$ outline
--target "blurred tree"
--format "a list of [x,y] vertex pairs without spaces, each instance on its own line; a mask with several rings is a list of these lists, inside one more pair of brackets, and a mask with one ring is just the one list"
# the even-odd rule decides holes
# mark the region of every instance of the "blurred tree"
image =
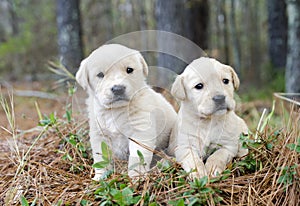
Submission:
[[3,0],[1,1],[0,2],[0,17],[1,21],[0,22],[0,42],[5,42],[12,34],[13,36],[17,35],[18,31],[18,22],[16,16],[15,8],[13,4],[13,2],[7,0]]
[[269,45],[269,54],[271,63],[274,68],[278,70],[279,69],[283,69],[286,65],[287,42],[287,24],[286,5],[285,0],[267,0],[268,17]]
[[240,45],[239,38],[237,34],[236,21],[236,11],[235,7],[236,0],[231,0],[231,2],[230,21],[231,35],[233,44],[232,44],[233,62],[233,66],[236,71],[240,76],[241,73],[241,50]]
[[218,14],[219,14],[218,18],[219,22],[222,32],[222,36],[219,37],[221,38],[223,37],[224,46],[224,50],[223,53],[225,58],[223,60],[225,64],[229,64],[229,50],[228,33],[227,17],[226,12],[226,2],[222,0],[218,0]]
[[62,63],[67,68],[74,74],[77,70],[83,57],[81,33],[80,11],[79,10],[79,0],[57,0],[57,17],[58,37],[58,41],[59,51]]
[[286,91],[289,93],[300,93],[300,1],[298,0],[287,0],[288,25],[288,48],[286,68]]
[[[207,41],[207,32],[209,12],[209,5],[207,0],[176,0],[178,1],[170,0],[157,0],[155,6],[155,10],[156,24],[157,30],[165,31],[175,33],[184,37],[188,38],[197,44],[204,49],[208,48]],[[176,57],[169,54],[161,53],[158,57],[158,66],[170,69],[177,73],[181,73],[185,67],[188,62],[184,62]],[[171,42],[172,40],[162,38],[158,38],[158,47],[165,51],[172,46],[174,46],[175,42]],[[174,48],[178,50],[174,52],[180,53],[182,48]]]
[[186,20],[183,20],[183,25],[184,25],[182,33],[191,40],[199,46],[204,50],[208,49],[208,35],[209,13],[209,4],[207,0],[187,0],[186,2],[185,0],[184,10],[186,18]]
[[230,55],[229,51],[230,47],[228,35],[227,20],[227,16],[226,16],[228,9],[226,5],[226,1],[222,0],[216,0],[213,4],[210,2],[211,5],[209,20],[210,21],[209,26],[210,32],[209,30],[210,35],[209,36],[210,44],[209,46],[211,50],[209,55],[217,59],[224,63],[230,64]]

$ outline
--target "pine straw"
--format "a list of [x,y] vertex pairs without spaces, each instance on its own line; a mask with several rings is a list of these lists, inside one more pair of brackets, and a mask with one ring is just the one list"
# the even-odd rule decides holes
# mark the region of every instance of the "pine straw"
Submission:
[[[167,205],[172,201],[183,199],[187,205],[196,197],[202,198],[202,203],[209,205],[295,205],[300,205],[300,184],[299,153],[293,150],[288,149],[287,145],[291,143],[297,143],[299,136],[299,116],[279,130],[265,129],[264,133],[260,134],[261,142],[255,147],[250,147],[250,153],[255,161],[254,170],[239,166],[240,159],[236,159],[230,166],[231,174],[224,174],[219,181],[211,181],[204,188],[210,188],[213,192],[202,194],[200,189],[194,186],[194,182],[189,180],[186,175],[178,165],[172,163],[172,166],[161,169],[155,168],[148,176],[132,182],[126,175],[114,174],[105,181],[114,185],[125,184],[132,188],[134,195],[141,197],[136,205],[147,205],[151,202],[155,202],[159,205]],[[94,193],[102,185],[91,180],[92,174],[92,162],[90,156],[84,157],[83,153],[74,147],[66,141],[70,134],[80,134],[84,143],[88,144],[86,122],[70,123],[60,122],[40,138],[30,152],[23,170],[16,174],[20,162],[14,147],[10,145],[12,141],[10,136],[6,141],[1,141],[0,147],[1,151],[0,160],[0,205],[20,205],[21,195],[32,203],[36,198],[36,204],[43,205],[80,205],[81,200],[88,200],[91,205],[99,205],[106,197],[97,197]],[[21,134],[17,138],[19,151],[25,153],[34,140],[38,136],[37,132]],[[279,183],[279,179],[284,173],[283,167],[291,167],[297,164],[297,166],[289,184]],[[117,162],[118,171],[126,171],[126,164]],[[67,153],[72,157],[72,161],[64,158]],[[268,143],[272,144],[273,148],[267,147]]]

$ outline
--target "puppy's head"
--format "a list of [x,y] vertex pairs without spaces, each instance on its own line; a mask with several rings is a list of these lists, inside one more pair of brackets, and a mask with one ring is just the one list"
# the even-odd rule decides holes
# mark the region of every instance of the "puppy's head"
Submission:
[[211,58],[202,57],[195,60],[189,65],[187,67],[183,73],[177,77],[172,87],[171,94],[183,102],[188,102],[201,118],[206,118],[213,115],[222,115],[227,113],[235,108],[234,94],[234,90],[239,88],[239,80],[237,75],[233,69],[230,66],[222,64],[216,60]]
[[118,44],[108,44],[100,47],[91,53],[87,58],[82,61],[79,69],[76,75],[77,82],[86,90],[97,98],[103,107],[118,107],[126,105],[132,97],[139,89],[145,85],[145,78],[148,74],[148,67],[142,55],[137,51]]

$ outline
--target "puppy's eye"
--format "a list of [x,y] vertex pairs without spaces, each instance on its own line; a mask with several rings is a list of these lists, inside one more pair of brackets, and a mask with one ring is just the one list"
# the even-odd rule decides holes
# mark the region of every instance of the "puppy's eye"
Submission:
[[200,90],[205,86],[201,83],[198,84],[193,87],[198,90]]
[[133,68],[129,67],[127,67],[126,72],[129,74],[133,72],[135,70]]
[[105,73],[101,72],[97,74],[97,77],[102,78],[104,77],[104,74]]
[[228,81],[230,80],[225,78],[222,80],[224,84],[229,84],[230,81]]

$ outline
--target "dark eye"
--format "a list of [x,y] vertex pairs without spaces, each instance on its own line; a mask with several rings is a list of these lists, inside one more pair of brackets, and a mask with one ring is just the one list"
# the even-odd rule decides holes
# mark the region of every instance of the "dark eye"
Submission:
[[133,68],[129,67],[127,67],[126,72],[129,74],[133,72],[135,70]]
[[224,78],[223,81],[224,84],[229,84],[230,80],[229,82],[229,79]]
[[101,72],[97,74],[97,77],[101,78],[105,77],[104,76],[103,72]]
[[205,86],[201,83],[198,84],[193,87],[198,90],[200,90]]

